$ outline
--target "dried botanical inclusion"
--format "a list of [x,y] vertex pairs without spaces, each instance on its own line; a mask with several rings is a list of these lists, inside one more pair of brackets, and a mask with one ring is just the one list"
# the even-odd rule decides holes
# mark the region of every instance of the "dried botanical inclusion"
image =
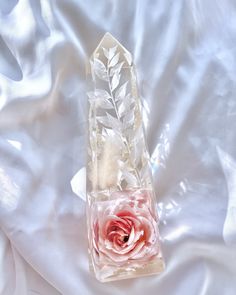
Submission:
[[88,74],[90,89],[87,93],[89,104],[89,125],[87,179],[87,209],[90,265],[98,280],[102,282],[158,273],[163,270],[163,266],[158,229],[158,218],[155,206],[155,200],[149,163],[149,157],[146,147],[142,122],[140,100],[137,93],[136,77],[134,71],[131,54],[115,39],[107,32],[91,57],[88,68]]

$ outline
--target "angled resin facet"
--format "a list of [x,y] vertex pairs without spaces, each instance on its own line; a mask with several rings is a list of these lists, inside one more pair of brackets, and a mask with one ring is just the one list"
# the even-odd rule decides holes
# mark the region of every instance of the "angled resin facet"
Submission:
[[146,146],[141,113],[141,105],[137,90],[136,78],[131,54],[113,37],[107,32],[91,57],[87,69],[90,88],[87,94],[89,102],[89,120],[87,179],[87,211],[90,266],[96,277],[102,282],[159,273],[163,270],[164,264],[162,258],[158,228],[158,218],[156,208],[156,202],[149,163],[149,157]]

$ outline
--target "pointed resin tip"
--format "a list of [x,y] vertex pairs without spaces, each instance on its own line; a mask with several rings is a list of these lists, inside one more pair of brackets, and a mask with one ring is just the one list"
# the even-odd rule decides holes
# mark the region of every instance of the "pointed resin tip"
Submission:
[[[90,60],[97,57],[101,53],[99,52],[104,51],[105,54],[106,49],[111,49],[110,56],[112,55],[112,49],[124,54],[128,59],[128,61],[126,60],[130,65],[131,63],[132,58],[130,52],[123,46],[121,44],[118,40],[109,33],[107,31],[103,37],[94,51],[90,59]],[[109,54],[108,53],[104,56],[108,57]]]
[[158,220],[155,196],[149,164],[149,157],[145,142],[141,113],[141,106],[137,91],[136,78],[133,67],[131,54],[110,34],[106,33],[90,58],[90,71],[91,90],[87,93],[89,104],[89,137],[87,175],[87,211],[90,265],[98,280],[102,282],[159,273],[163,270],[164,264],[162,258],[158,228]]

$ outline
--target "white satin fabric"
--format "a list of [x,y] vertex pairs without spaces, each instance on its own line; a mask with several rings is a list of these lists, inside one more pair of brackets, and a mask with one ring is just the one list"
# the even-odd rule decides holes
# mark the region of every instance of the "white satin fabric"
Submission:
[[[235,295],[236,289],[236,127],[236,85],[235,80],[236,58],[236,4],[234,0],[118,1],[104,0],[96,1],[0,0],[0,228],[0,295],[66,295],[117,294],[216,295]],[[71,189],[71,180],[85,164],[86,100],[85,62],[106,31],[110,32],[133,54],[138,76],[139,88],[144,108],[144,120],[153,171],[155,188],[158,198],[163,253],[166,263],[166,270],[162,275],[102,284],[92,277],[88,269],[85,204]],[[83,173],[81,172],[76,190],[84,196]]]

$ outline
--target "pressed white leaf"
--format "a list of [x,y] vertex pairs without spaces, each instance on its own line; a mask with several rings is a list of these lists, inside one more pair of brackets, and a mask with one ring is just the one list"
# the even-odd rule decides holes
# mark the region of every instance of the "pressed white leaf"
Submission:
[[115,54],[117,49],[117,44],[115,47],[109,48],[108,49],[103,47],[102,46],[103,52],[105,56],[108,60],[111,60]]
[[120,121],[108,113],[106,113],[106,116],[98,116],[97,119],[100,123],[107,127],[112,128],[114,130],[118,130],[116,131],[120,130],[121,125]]
[[127,112],[128,113],[124,115],[123,119],[123,123],[124,127],[129,127],[134,124],[135,114],[134,115],[134,110],[130,110]]
[[109,49],[109,59],[111,59],[115,54],[117,49],[117,45]]
[[114,66],[118,63],[120,54],[119,51],[111,60],[109,63],[109,67],[113,67]]
[[110,109],[113,109],[113,104],[108,100],[100,99],[94,100],[89,99],[89,102],[92,108]]
[[89,98],[89,99],[94,100],[96,99],[96,97],[94,93],[94,91],[89,91],[91,92],[87,92],[87,94]]
[[94,58],[93,69],[96,75],[102,80],[103,80],[107,81],[108,79],[107,71],[105,66],[102,61],[96,58]]
[[123,130],[121,131],[125,134],[126,138],[130,141],[128,142],[132,142],[132,140],[134,136],[134,132],[133,128],[126,128],[128,127],[123,125]]
[[115,95],[115,99],[116,101],[121,99],[125,99],[124,98],[126,94],[126,91],[128,82],[129,81],[125,82],[122,86],[117,89]]
[[103,47],[102,50],[103,48],[103,52],[105,56],[105,58],[106,56],[108,60],[109,58],[109,50],[107,50],[107,49]]
[[134,104],[135,102],[135,98],[133,97],[129,94],[128,93],[124,100],[125,101],[125,105],[127,109],[131,108],[135,106]]
[[[113,143],[117,145],[120,149],[125,148],[125,145],[122,139],[121,133],[120,131],[116,129],[112,129],[104,128],[104,133],[103,131],[104,139],[105,137],[107,141],[108,137]],[[118,164],[119,165],[120,160],[117,160]]]
[[125,103],[123,101],[119,104],[118,108],[119,116],[121,117],[125,114],[126,110]]
[[128,94],[124,97],[125,98],[120,100],[117,102],[118,108],[118,110],[120,117],[124,116],[126,113],[130,111],[130,109],[134,106],[132,106],[135,101],[133,97],[132,98],[130,94]]
[[129,52],[125,52],[124,55],[129,65],[133,64],[132,63],[132,56]]
[[105,129],[105,132],[107,136],[111,137],[115,137],[116,134],[114,130],[110,129]]
[[95,91],[87,92],[87,96],[88,94],[90,104],[94,106],[94,107],[98,107],[106,109],[112,109],[113,107],[113,105],[110,100],[109,100],[111,96],[110,95],[108,92],[102,89],[96,89]]
[[101,89],[97,89],[94,91],[87,92],[87,94],[90,99],[94,99],[95,100],[101,98],[105,99],[109,99],[111,97],[109,93],[105,90]]
[[124,63],[125,62],[122,62],[115,65],[115,66],[110,69],[110,76],[112,76],[116,73],[119,74],[121,70]]
[[110,122],[110,126],[114,129],[116,130],[120,130],[121,126],[121,122],[119,120],[108,113],[107,112],[107,116]]
[[100,98],[109,99],[111,96],[106,90],[102,89],[96,89],[94,92],[96,96]]
[[100,108],[107,109],[113,109],[114,107],[112,103],[111,102],[111,101],[104,99],[98,99],[98,105]]
[[114,140],[120,147],[124,146],[124,142],[123,142],[120,129],[105,129],[105,131],[106,135]]
[[119,74],[115,74],[112,79],[111,86],[111,90],[114,91],[117,87],[119,85],[120,75]]
[[97,118],[98,122],[99,122],[103,125],[107,127],[111,128],[111,123],[107,116],[97,116]]

